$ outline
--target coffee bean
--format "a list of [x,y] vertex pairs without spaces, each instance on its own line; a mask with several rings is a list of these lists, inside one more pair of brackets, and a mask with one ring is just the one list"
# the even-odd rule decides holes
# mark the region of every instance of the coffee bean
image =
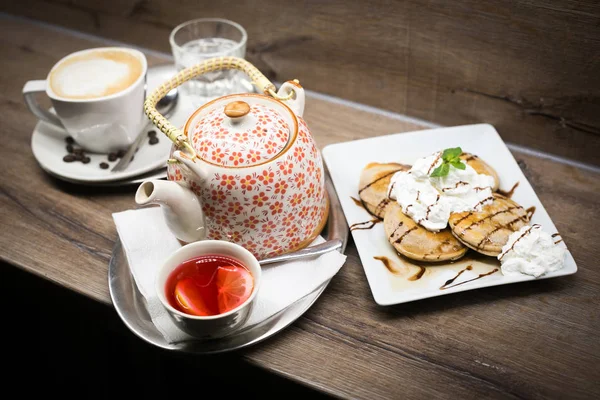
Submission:
[[69,144],[73,144],[75,142],[73,138],[69,136],[70,137],[68,137],[64,140]]
[[148,134],[149,137],[155,137],[157,134],[157,132],[155,131],[149,131]]
[[75,156],[71,154],[70,154],[63,156],[63,161],[66,162],[71,162],[75,161]]
[[84,155],[80,153],[76,153],[74,154],[75,160],[79,161],[83,160],[84,156]]
[[69,153],[73,153],[74,149],[73,145],[72,144],[68,144],[66,147],[66,149]]
[[108,164],[104,162],[103,162],[99,164],[100,168],[104,169],[108,169],[109,168],[109,164]]
[[84,152],[85,151],[81,148],[74,148],[73,151],[74,154],[83,154]]
[[89,163],[91,161],[90,157],[86,157],[88,156],[84,157],[81,161],[85,164]]
[[159,141],[160,140],[156,137],[151,137],[149,140],[149,144],[152,145],[157,144]]
[[116,160],[117,158],[117,154],[115,153],[109,153],[108,158],[109,162],[110,160],[111,162]]
[[126,153],[126,150],[119,150],[116,154],[118,158],[122,158]]

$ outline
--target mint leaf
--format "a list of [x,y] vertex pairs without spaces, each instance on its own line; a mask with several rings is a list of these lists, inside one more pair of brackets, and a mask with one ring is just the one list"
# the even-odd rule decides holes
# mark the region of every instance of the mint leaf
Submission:
[[447,176],[449,172],[450,166],[449,164],[443,164],[441,167],[441,172],[442,176]]
[[443,163],[435,169],[434,170],[431,174],[430,177],[442,177],[448,175],[449,169],[449,164]]
[[432,173],[431,172],[430,177],[441,177],[442,166],[446,165],[445,164],[441,164],[441,165],[434,169]]
[[462,150],[460,146],[455,148],[451,148],[445,149],[442,155],[442,159],[446,161],[450,161],[456,159],[462,154]]
[[465,170],[466,166],[465,164],[460,161],[454,161],[450,163],[452,164],[451,165],[456,168],[461,170]]
[[458,169],[463,170],[467,167],[461,160],[459,156],[463,153],[461,147],[457,147],[455,148],[449,148],[444,150],[441,157],[443,162],[430,174],[430,177],[443,177],[448,175],[451,165]]

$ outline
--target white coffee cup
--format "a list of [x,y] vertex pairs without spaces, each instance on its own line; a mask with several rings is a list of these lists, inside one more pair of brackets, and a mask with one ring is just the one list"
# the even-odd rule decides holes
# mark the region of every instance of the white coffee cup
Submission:
[[[147,121],[143,111],[143,105],[146,94],[147,61],[143,53],[134,49],[118,47],[102,47],[83,50],[67,55],[55,64],[50,71],[46,80],[35,80],[27,82],[23,88],[24,99],[31,112],[39,118],[59,128],[66,130],[81,147],[90,152],[107,153],[127,149],[139,134]],[[41,107],[34,96],[39,92],[45,92],[51,101],[55,114]]]

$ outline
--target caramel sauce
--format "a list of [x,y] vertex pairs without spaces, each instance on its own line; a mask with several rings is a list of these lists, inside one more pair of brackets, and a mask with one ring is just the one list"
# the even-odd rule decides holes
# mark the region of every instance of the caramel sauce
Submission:
[[372,229],[377,223],[382,222],[382,220],[378,218],[374,218],[372,219],[367,221],[355,223],[350,226],[350,231],[357,230],[365,230]]
[[518,180],[509,191],[503,191],[499,189],[497,192],[502,195],[508,198],[510,198],[512,197],[514,193],[516,188],[518,187],[520,182]]
[[534,206],[532,206],[526,209],[527,216],[530,220],[531,218],[535,212],[536,211],[536,207]]

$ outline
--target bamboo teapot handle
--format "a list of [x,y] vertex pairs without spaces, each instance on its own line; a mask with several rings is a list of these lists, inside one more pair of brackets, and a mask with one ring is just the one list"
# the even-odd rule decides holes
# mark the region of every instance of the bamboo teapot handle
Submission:
[[144,111],[153,124],[157,126],[164,134],[180,148],[185,148],[192,157],[196,158],[196,153],[181,130],[171,124],[156,108],[157,103],[171,90],[196,77],[205,73],[216,71],[229,70],[238,70],[244,72],[259,89],[264,93],[280,100],[287,100],[275,93],[276,88],[254,65],[244,59],[236,57],[218,57],[205,60],[197,64],[182,70],[169,80],[158,87],[146,98],[144,105]]

